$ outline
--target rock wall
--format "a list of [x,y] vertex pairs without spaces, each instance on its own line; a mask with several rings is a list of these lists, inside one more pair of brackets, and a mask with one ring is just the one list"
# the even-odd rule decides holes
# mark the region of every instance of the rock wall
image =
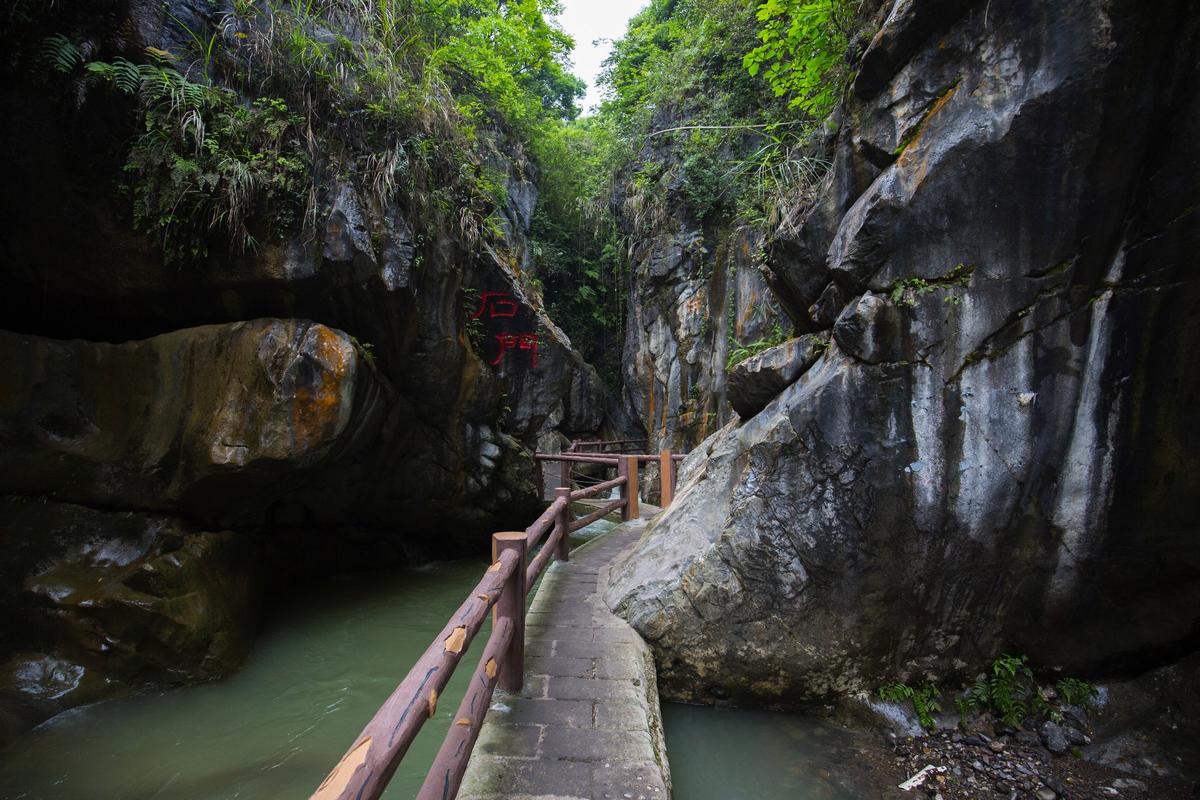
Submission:
[[666,693],[688,699],[798,705],[869,689],[889,680],[962,675],[1002,652],[1026,652],[1037,664],[1091,676],[1140,670],[1187,652],[1200,640],[1200,547],[1196,519],[1200,482],[1194,414],[1200,385],[1197,253],[1200,249],[1200,160],[1191,144],[1200,133],[1199,14],[1194,4],[1097,0],[918,3],[896,0],[871,43],[841,114],[833,168],[816,203],[768,248],[772,285],[800,330],[832,337],[818,359],[773,355],[774,372],[806,370],[749,419],[731,421],[683,463],[679,496],[616,575],[608,600],[655,648]]
[[702,225],[688,219],[685,203],[678,204],[677,232],[660,234],[635,243],[632,253],[632,272],[623,362],[623,396],[626,407],[634,414],[648,440],[649,453],[665,447],[688,451],[734,416],[726,396],[726,368],[731,338],[743,344],[766,337],[774,325],[790,325],[777,306],[756,261],[760,239],[744,229]]

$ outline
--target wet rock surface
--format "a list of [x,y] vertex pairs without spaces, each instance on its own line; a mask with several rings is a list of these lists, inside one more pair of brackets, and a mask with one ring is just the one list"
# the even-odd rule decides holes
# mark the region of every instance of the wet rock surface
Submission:
[[845,297],[827,353],[755,416],[721,429],[683,462],[678,497],[615,576],[608,600],[652,644],[667,697],[802,706],[916,674],[959,675],[1007,650],[1073,674],[1118,674],[1160,664],[1187,653],[1200,629],[1195,512],[1200,486],[1191,400],[1200,390],[1196,217],[1200,163],[1182,138],[1200,131],[1200,103],[1194,54],[1200,17],[1182,3],[1163,15],[1130,3],[1074,1],[1053,6],[993,2],[930,10],[933,20],[896,8],[864,58],[876,64],[843,110],[834,166],[823,193],[796,230],[771,242],[768,266],[800,330],[828,326],[830,293]]
[[238,667],[253,641],[262,599],[265,540],[252,534],[201,530],[170,516],[99,510],[49,500],[11,495],[0,497],[0,512],[5,524],[5,557],[0,563],[0,603],[6,609],[0,632],[9,654],[0,674],[0,706],[4,707],[0,734],[12,734],[64,708],[97,699],[129,685],[183,683],[226,676]]
[[382,378],[348,335],[321,325],[290,320],[257,320],[252,322],[194,328],[122,345],[56,340],[0,332],[0,352],[8,365],[0,407],[0,485],[7,491],[108,508],[182,511],[194,518],[234,518],[246,506],[259,512],[314,468],[363,450],[380,430],[386,396]]

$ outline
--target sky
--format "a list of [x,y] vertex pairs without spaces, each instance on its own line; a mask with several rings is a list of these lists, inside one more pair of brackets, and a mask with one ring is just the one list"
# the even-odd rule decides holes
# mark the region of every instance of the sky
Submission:
[[574,37],[576,45],[573,57],[575,74],[584,79],[588,84],[588,95],[580,102],[585,114],[600,102],[601,96],[595,81],[602,64],[611,47],[611,41],[619,38],[624,34],[629,18],[647,4],[649,0],[562,0],[563,12],[558,19],[565,31]]

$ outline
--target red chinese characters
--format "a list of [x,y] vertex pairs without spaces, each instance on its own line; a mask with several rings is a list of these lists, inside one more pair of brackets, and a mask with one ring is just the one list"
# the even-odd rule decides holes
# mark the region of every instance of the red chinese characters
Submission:
[[[493,319],[516,318],[519,306],[511,293],[500,291],[482,291],[480,295],[480,305],[471,318],[476,319],[484,318]],[[530,351],[531,365],[536,368],[538,351],[538,335],[533,333],[506,332],[493,334],[498,346],[498,352],[490,364],[496,366],[501,362],[509,351],[518,350]]]
[[538,341],[538,335],[529,333],[513,334],[505,333],[494,336],[499,344],[499,351],[495,359],[490,363],[494,366],[498,365],[508,351],[513,350],[531,350],[531,365],[536,369],[537,363]]
[[512,298],[511,293],[495,291],[483,291],[480,296],[481,303],[479,308],[472,316],[472,320],[482,317],[486,311],[489,319],[515,317],[518,308],[516,303]]

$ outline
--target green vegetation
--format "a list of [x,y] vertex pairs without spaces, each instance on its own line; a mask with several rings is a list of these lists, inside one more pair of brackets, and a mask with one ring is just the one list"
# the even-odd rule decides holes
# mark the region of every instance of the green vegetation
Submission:
[[776,324],[768,336],[744,345],[738,345],[730,334],[730,350],[726,366],[727,371],[738,364],[766,350],[785,343],[791,336]]
[[930,279],[911,277],[896,280],[890,290],[889,297],[893,303],[903,306],[914,306],[917,298],[939,289],[947,291],[944,302],[956,305],[961,303],[961,297],[947,290],[968,287],[974,267],[959,263],[946,275]]
[[405,208],[451,222],[470,245],[500,235],[496,211],[504,197],[503,178],[489,162],[503,139],[534,140],[550,121],[573,118],[583,86],[566,68],[573,41],[548,20],[558,9],[550,0],[513,0],[500,4],[471,0],[238,0],[229,14],[197,31],[170,14],[188,52],[169,53],[151,48],[131,62],[119,41],[97,43],[57,33],[45,39],[42,58],[68,81],[82,87],[81,98],[101,84],[135,99],[141,132],[131,144],[124,177],[135,224],[162,237],[169,260],[182,263],[204,257],[217,232],[241,251],[283,238],[301,221],[314,228],[321,214],[322,191],[333,180],[351,180],[376,201],[398,199]]
[[961,717],[971,713],[989,711],[1006,724],[1018,728],[1022,720],[1031,713],[1049,712],[1049,708],[1033,677],[1025,656],[1003,655],[992,662],[990,674],[982,674],[955,703]]
[[681,222],[705,235],[687,246],[702,279],[716,274],[709,248],[742,225],[772,231],[810,201],[830,164],[816,144],[823,123],[852,73],[847,43],[864,18],[863,1],[654,0],[634,17],[603,68],[607,96],[597,113],[579,119],[576,103],[584,86],[568,72],[572,41],[553,21],[560,8],[553,0],[241,0],[167,20],[176,51],[132,52],[116,21],[125,13],[117,0],[100,0],[88,12],[50,13],[48,4],[18,0],[8,17],[27,29],[40,52],[24,54],[32,72],[51,75],[65,99],[117,103],[137,115],[120,184],[133,225],[160,240],[168,263],[181,266],[204,260],[210,252],[248,252],[301,232],[315,239],[336,185],[351,182],[371,209],[391,205],[439,230],[454,231],[467,250],[500,243],[509,177],[532,180],[540,187],[530,241],[531,271],[523,277],[586,356],[613,378],[622,345],[631,251],[678,231]]
[[762,73],[777,97],[788,97],[788,106],[821,117],[835,106],[846,86],[850,73],[843,56],[847,49],[863,4],[861,0],[768,0],[758,7],[757,18],[761,24],[759,35],[761,44],[745,56],[744,64],[752,75]]
[[923,728],[931,731],[935,726],[933,715],[942,711],[938,700],[940,693],[935,683],[928,681],[918,687],[913,687],[901,682],[896,682],[882,686],[878,691],[879,697],[886,702],[902,703],[908,700],[912,702],[919,721]]
[[[1006,655],[995,658],[987,672],[980,675],[955,698],[955,707],[961,719],[977,714],[988,713],[1011,728],[1019,728],[1028,717],[1061,720],[1060,704],[1088,707],[1098,692],[1091,683],[1072,677],[1057,679],[1053,688],[1039,683],[1028,663],[1027,656]],[[943,693],[932,680],[928,680],[917,689],[901,682],[887,684],[878,690],[879,697],[885,701],[899,703],[912,701],[921,725],[928,729],[933,727],[933,714],[942,711],[938,701]]]
[[[625,36],[615,43],[601,75],[608,95],[594,116],[555,124],[553,133],[534,142],[535,159],[542,170],[543,201],[534,224],[535,268],[544,285],[550,312],[591,360],[612,378],[619,363],[629,254],[677,232],[681,222],[706,232],[706,240],[688,246],[701,278],[712,276],[714,259],[705,246],[743,225],[770,232],[810,202],[831,164],[812,142],[851,74],[845,41],[861,20],[861,1],[835,0],[815,4],[716,0],[653,0],[630,21]],[[785,42],[776,41],[779,26],[789,26]],[[814,80],[793,80],[795,70]],[[764,343],[745,345],[755,353]],[[773,41],[773,56],[762,49]],[[821,6],[815,18],[811,5]]]
[[1059,696],[1066,704],[1083,707],[1089,707],[1099,693],[1092,683],[1075,678],[1068,677],[1059,680],[1054,684]]

